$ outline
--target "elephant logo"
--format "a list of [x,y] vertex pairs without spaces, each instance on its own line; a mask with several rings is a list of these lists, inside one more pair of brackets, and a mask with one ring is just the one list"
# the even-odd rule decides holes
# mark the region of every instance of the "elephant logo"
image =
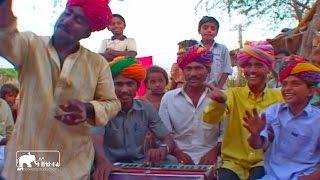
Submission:
[[33,163],[37,166],[39,166],[39,162],[36,161],[36,156],[32,154],[29,151],[28,154],[22,155],[18,158],[17,159],[17,171],[23,171],[23,167],[25,163],[26,164],[28,168],[32,168],[32,163]]

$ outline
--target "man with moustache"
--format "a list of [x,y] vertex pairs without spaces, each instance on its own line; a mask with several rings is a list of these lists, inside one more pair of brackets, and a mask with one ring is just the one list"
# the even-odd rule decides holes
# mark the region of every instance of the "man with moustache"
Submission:
[[187,164],[209,164],[213,165],[217,162],[217,158],[220,152],[220,146],[222,139],[223,125],[219,124],[212,125],[202,122],[202,113],[204,109],[211,101],[207,96],[209,89],[205,83],[207,78],[211,71],[212,53],[201,47],[191,46],[188,51],[180,55],[177,62],[179,66],[183,71],[187,83],[183,87],[167,92],[163,97],[160,106],[159,115],[166,126],[172,133],[176,146],[173,155],[178,159],[180,163]]
[[[120,110],[120,104],[115,94],[112,78],[109,66],[102,56],[92,52],[80,45],[79,41],[90,36],[91,32],[102,30],[109,24],[112,15],[106,0],[69,0],[64,11],[56,22],[53,35],[49,37],[42,37],[30,32],[18,32],[16,25],[16,19],[12,11],[12,0],[5,0],[0,6],[0,54],[14,64],[19,71],[21,90],[21,106],[14,132],[9,142],[7,162],[3,175],[7,179],[89,179],[90,170],[94,156],[94,150],[90,135],[91,125],[103,126]],[[28,150],[37,158],[44,157],[46,162],[56,162],[60,159],[58,166],[52,171],[43,171],[39,169],[35,171],[18,171],[16,164],[16,151]],[[59,158],[55,153],[38,153],[34,151],[53,151],[60,152]]]

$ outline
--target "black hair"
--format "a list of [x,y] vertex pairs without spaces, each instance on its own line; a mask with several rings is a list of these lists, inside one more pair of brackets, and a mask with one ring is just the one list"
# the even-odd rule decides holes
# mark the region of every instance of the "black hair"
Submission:
[[19,93],[19,89],[15,86],[12,84],[5,84],[1,87],[0,92],[0,97],[4,99],[5,95],[9,93],[13,93],[17,94]]
[[178,45],[180,49],[180,47],[183,48],[189,48],[190,47],[198,44],[198,41],[191,39],[189,40],[184,40],[179,42]]
[[199,32],[200,30],[202,25],[208,22],[210,22],[214,24],[216,27],[218,32],[219,28],[219,23],[214,17],[208,16],[203,16],[201,20],[199,21],[198,30]]
[[124,17],[119,14],[113,14],[113,17],[116,17],[120,19],[124,24],[126,27],[126,23]]
[[145,85],[146,84],[148,83],[149,75],[152,73],[161,73],[164,77],[166,81],[166,84],[170,83],[169,82],[169,80],[167,72],[162,68],[158,66],[154,65],[150,67],[147,70],[146,77],[144,81],[145,81]]
[[289,50],[285,49],[284,50],[283,48],[278,50],[274,53],[279,54],[284,54],[286,56],[290,56],[291,54],[291,52]]

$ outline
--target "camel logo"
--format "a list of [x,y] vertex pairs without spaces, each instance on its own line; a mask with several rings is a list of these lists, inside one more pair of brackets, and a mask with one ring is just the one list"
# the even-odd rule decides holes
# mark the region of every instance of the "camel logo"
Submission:
[[47,151],[41,150],[22,150],[16,152],[16,163],[17,171],[27,171],[25,170],[32,171],[42,171],[51,170],[60,167],[60,152],[55,150],[45,150]]

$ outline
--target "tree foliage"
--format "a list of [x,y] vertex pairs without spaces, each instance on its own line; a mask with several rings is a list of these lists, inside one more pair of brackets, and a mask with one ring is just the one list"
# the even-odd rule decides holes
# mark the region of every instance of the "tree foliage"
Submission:
[[306,11],[310,9],[315,0],[220,0],[216,1],[210,0],[199,0],[199,1],[195,8],[197,10],[201,9],[205,9],[208,13],[218,9],[223,10],[228,12],[229,16],[239,14],[243,15],[246,17],[244,21],[245,24],[250,24],[250,22],[264,21],[268,23],[276,25],[282,22],[287,21],[292,21],[296,20],[301,21]]
[[0,68],[0,75],[2,75],[6,76],[10,78],[16,78],[18,77],[18,73],[15,69],[9,68]]

